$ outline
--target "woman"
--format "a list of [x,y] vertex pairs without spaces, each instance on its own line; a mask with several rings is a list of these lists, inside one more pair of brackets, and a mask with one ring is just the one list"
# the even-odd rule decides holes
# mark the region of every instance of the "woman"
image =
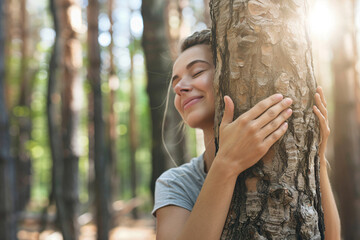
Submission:
[[[215,157],[214,134],[214,101],[213,82],[215,69],[210,47],[210,33],[208,29],[199,33],[195,33],[184,41],[181,48],[181,53],[175,62],[173,68],[172,87],[176,94],[174,102],[177,109],[186,124],[193,128],[201,128],[204,133],[205,152],[200,156],[191,160],[191,162],[169,170],[160,176],[156,184],[154,214],[157,219],[157,239],[207,239],[219,239],[225,222],[232,197],[237,176],[260,160],[274,143],[285,133],[288,127],[286,121],[292,114],[291,106],[292,100],[279,94],[272,95],[257,104],[251,109],[233,121],[234,105],[229,96],[224,96],[225,109],[220,129],[220,144],[218,152]],[[326,168],[325,149],[330,131],[327,118],[326,104],[323,93],[319,86],[315,95],[314,111],[320,122],[322,142],[319,151],[320,161],[322,204],[324,210],[326,230],[325,235],[326,239],[340,239],[340,221],[328,177]]]

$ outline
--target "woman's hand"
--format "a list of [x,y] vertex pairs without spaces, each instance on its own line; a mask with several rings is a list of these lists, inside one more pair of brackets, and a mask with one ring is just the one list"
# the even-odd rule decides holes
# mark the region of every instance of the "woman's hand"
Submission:
[[225,109],[222,121],[220,127],[219,151],[216,157],[220,161],[225,161],[236,176],[256,163],[266,154],[269,149],[286,131],[288,127],[286,120],[292,115],[292,110],[289,108],[292,103],[291,98],[285,98],[280,94],[275,94],[261,101],[248,111],[233,121],[234,107],[233,102],[229,96],[224,96],[225,105]]
[[319,153],[320,161],[324,163],[326,163],[325,156],[325,152],[328,139],[328,138],[330,134],[330,129],[329,125],[327,109],[326,108],[327,104],[324,95],[322,88],[319,85],[316,90],[315,97],[315,101],[316,105],[313,106],[313,110],[317,117],[318,117],[320,124],[320,134],[321,138],[320,142]]

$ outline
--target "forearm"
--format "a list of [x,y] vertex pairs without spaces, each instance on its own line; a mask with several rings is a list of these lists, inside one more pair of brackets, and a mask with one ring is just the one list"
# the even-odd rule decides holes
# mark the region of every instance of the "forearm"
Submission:
[[324,157],[320,161],[320,186],[322,198],[322,204],[324,213],[325,229],[325,240],[340,240],[340,221],[338,212],[334,197],[332,191],[327,171],[326,160]]
[[205,181],[202,189],[191,213],[185,225],[179,238],[178,239],[204,239],[208,240],[213,239],[219,240],[221,235],[231,201],[237,176],[234,176],[228,173],[228,169],[216,161],[215,160],[212,166]]

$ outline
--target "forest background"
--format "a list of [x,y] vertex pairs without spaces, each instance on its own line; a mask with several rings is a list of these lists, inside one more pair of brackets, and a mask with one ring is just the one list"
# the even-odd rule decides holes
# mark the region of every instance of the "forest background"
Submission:
[[[210,25],[208,0],[110,0],[54,1],[2,0],[1,33],[0,46],[4,46],[3,63],[4,74],[0,75],[1,89],[4,95],[0,94],[1,126],[1,182],[0,217],[13,216],[8,224],[19,239],[60,239],[66,228],[69,235],[82,239],[95,239],[96,233],[114,239],[154,239],[154,220],[151,215],[154,181],[164,170],[176,166],[161,144],[161,123],[166,101],[167,84],[170,79],[172,62],[176,58],[179,40]],[[309,25],[313,47],[314,65],[318,84],[322,86],[326,95],[332,132],[327,150],[331,177],[345,233],[349,222],[355,226],[360,225],[360,156],[359,152],[360,102],[359,66],[358,51],[360,20],[359,1],[313,0],[309,6]],[[178,165],[201,153],[204,149],[200,132],[192,129],[181,129],[179,117],[170,104],[166,120],[164,137],[173,159]],[[68,216],[63,216],[55,209],[61,209],[61,203],[70,208]],[[70,219],[68,229],[64,224],[64,219]],[[54,12],[59,23],[54,25]],[[59,192],[66,196],[59,199]],[[8,125],[2,123],[7,117]]]

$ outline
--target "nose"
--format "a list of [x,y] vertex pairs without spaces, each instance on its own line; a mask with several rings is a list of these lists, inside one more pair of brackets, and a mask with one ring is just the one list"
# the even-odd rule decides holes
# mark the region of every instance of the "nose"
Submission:
[[184,94],[182,93],[188,92],[192,90],[192,87],[190,82],[187,78],[183,78],[179,81],[178,81],[174,88],[175,93],[179,95]]

